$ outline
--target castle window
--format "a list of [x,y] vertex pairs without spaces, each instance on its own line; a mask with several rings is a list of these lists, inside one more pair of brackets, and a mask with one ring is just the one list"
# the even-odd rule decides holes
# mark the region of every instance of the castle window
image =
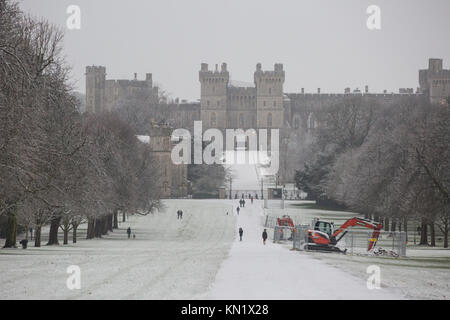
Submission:
[[266,101],[263,101],[263,106],[266,106]]
[[272,90],[273,89],[269,88],[269,95],[271,95]]
[[244,128],[244,116],[241,112],[239,115],[239,126],[240,128]]
[[276,101],[274,101],[273,104],[274,107],[276,107]]
[[297,129],[300,127],[300,120],[299,118],[295,118],[294,123],[294,128]]
[[207,106],[210,106],[210,102],[211,101],[207,100]]
[[312,112],[309,116],[308,121],[308,128],[310,129],[314,129],[315,127],[315,120],[313,115]]
[[216,127],[216,114],[214,111],[211,115],[210,120],[210,127]]
[[272,126],[272,115],[270,112],[267,116],[267,127],[271,128]]

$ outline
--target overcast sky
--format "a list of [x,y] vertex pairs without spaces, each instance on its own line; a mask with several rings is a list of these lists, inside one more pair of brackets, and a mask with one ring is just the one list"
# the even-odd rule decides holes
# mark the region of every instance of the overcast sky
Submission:
[[[450,0],[224,0],[21,0],[21,8],[33,15],[46,18],[65,30],[65,52],[68,63],[73,67],[73,80],[78,91],[85,92],[84,74],[86,65],[106,65],[108,79],[132,79],[135,71],[142,80],[147,72],[153,73],[153,79],[174,96],[190,100],[198,100],[200,93],[198,74],[201,62],[207,62],[213,69],[215,64],[228,63],[231,79],[252,83],[256,63],[261,62],[264,70],[273,69],[273,63],[283,63],[286,73],[285,92],[299,92],[303,86],[306,92],[316,92],[319,86],[323,93],[341,93],[347,87],[363,89],[367,83],[371,92],[380,92],[384,89],[397,92],[400,87],[418,87],[418,68],[426,68],[429,57],[444,58],[444,68],[450,68]],[[370,31],[366,26],[367,7],[374,4],[381,8],[381,30]],[[69,5],[78,5],[81,10],[81,30],[67,30],[66,25],[67,15],[66,10]]]

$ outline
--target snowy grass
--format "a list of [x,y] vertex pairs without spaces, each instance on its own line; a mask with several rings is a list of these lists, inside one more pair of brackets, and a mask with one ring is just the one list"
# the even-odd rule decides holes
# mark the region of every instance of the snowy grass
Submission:
[[[18,249],[0,250],[0,288],[9,294],[1,298],[14,299],[195,299],[204,294],[214,280],[217,271],[221,263],[226,257],[235,234],[235,216],[226,214],[229,205],[206,201],[184,200],[168,200],[166,211],[143,217],[139,216],[131,216],[127,222],[120,224],[120,228],[101,239],[84,240],[86,229],[79,229],[80,240],[77,244],[54,246],[44,246],[40,248]],[[67,268],[71,265],[78,265],[81,269],[81,289],[72,291],[66,288]],[[126,230],[130,226],[137,239],[127,239]],[[184,212],[182,220],[178,220],[175,212],[181,207]]]
[[[295,252],[298,254],[307,255],[343,270],[362,279],[367,279],[368,275],[366,271],[369,265],[378,265],[381,269],[381,282],[383,287],[398,289],[407,299],[450,299],[450,250],[437,247],[418,246],[411,243],[413,236],[410,235],[406,258],[396,258],[377,256],[373,256],[311,252]],[[297,223],[310,223],[313,218],[317,217],[324,220],[333,221],[338,225],[358,214],[343,211],[318,209],[300,205],[286,207],[284,211],[280,209],[267,210],[267,214],[271,216],[279,216],[283,214],[289,214]],[[293,246],[289,243],[280,245],[287,250]]]

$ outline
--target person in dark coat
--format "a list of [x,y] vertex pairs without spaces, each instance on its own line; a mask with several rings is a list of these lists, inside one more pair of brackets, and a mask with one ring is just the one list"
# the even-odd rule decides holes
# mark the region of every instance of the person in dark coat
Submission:
[[131,233],[131,229],[129,226],[127,230],[128,237],[130,240]]
[[264,246],[266,243],[267,238],[268,236],[265,228],[262,234],[263,242]]
[[240,241],[242,241],[243,231],[243,230],[240,226],[239,231]]
[[21,244],[23,249],[27,249],[27,245],[28,241],[27,239],[24,239],[20,241],[20,245]]
[[238,216],[239,215],[240,207],[237,207],[236,209],[237,211]]
[[245,200],[243,200],[242,203],[243,205],[241,206],[245,207]]

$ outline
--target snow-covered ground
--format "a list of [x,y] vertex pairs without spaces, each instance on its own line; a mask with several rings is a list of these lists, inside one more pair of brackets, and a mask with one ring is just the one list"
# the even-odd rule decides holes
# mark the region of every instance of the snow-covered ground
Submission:
[[[84,230],[80,230],[80,240],[74,245],[33,248],[32,243],[28,249],[0,249],[0,287],[5,294],[1,298],[12,299],[194,299],[202,297],[214,280],[218,268],[227,254],[235,235],[235,216],[225,213],[232,210],[229,204],[206,200],[202,201],[188,200],[168,200],[166,211],[143,217],[133,216],[126,222],[121,224],[119,229],[100,240],[82,240]],[[78,265],[81,269],[81,290],[67,290],[66,281],[69,275],[65,272],[69,265]],[[128,239],[125,231],[130,226],[137,239]],[[180,207],[184,212],[182,220],[178,220],[176,212]]]
[[[79,242],[75,244],[34,248],[32,242],[28,249],[0,249],[0,288],[9,294],[0,297],[10,299],[356,299],[388,299],[421,298],[449,299],[450,273],[450,250],[409,250],[407,259],[399,259],[290,251],[290,245],[276,244],[270,241],[263,245],[261,235],[265,218],[261,200],[256,200],[252,205],[248,199],[238,217],[234,209],[238,206],[237,200],[165,200],[166,211],[146,216],[130,216],[127,222],[120,223],[120,228],[101,239],[85,240],[85,225],[79,231]],[[312,209],[287,206],[286,211],[266,210],[269,215],[278,215],[286,212],[300,220],[308,220],[318,214],[338,220],[346,219],[348,212],[319,212]],[[235,182],[237,186],[254,187],[258,185],[254,165],[235,168]],[[71,264],[81,267],[81,290],[69,290],[66,285],[67,269]],[[378,265],[381,269],[381,289],[369,290],[366,284],[369,276],[366,272],[368,265]],[[130,226],[136,239],[127,239],[125,231]],[[238,241],[237,230],[241,226],[244,230],[243,242]],[[180,208],[184,211],[183,220],[177,219],[176,212]]]
[[[434,248],[430,247],[415,246],[410,243],[407,247],[406,258],[379,257],[358,255],[343,255],[330,253],[304,252],[300,253],[334,266],[362,279],[367,278],[366,268],[370,265],[376,265],[380,267],[381,273],[381,285],[385,287],[394,288],[400,292],[406,299],[450,299],[450,250],[439,247]],[[287,213],[298,223],[310,223],[313,217],[317,217],[326,220],[335,222],[339,225],[349,218],[358,214],[344,211],[334,211],[294,206],[302,203],[306,205],[307,201],[285,201],[285,210],[273,208],[264,210],[269,216],[276,217]],[[292,244],[286,243],[283,247],[287,250],[291,248]]]
[[216,280],[208,297],[212,299],[400,299],[403,297],[396,290],[389,288],[382,288],[378,290],[368,290],[366,283],[367,279],[356,277],[304,254],[287,250],[282,246],[269,241],[264,246],[262,241],[263,221],[262,201],[256,201],[253,205],[248,202],[241,211],[237,219],[237,227],[242,227],[244,231],[243,242],[236,240],[231,248],[229,257],[223,264],[217,275]]

